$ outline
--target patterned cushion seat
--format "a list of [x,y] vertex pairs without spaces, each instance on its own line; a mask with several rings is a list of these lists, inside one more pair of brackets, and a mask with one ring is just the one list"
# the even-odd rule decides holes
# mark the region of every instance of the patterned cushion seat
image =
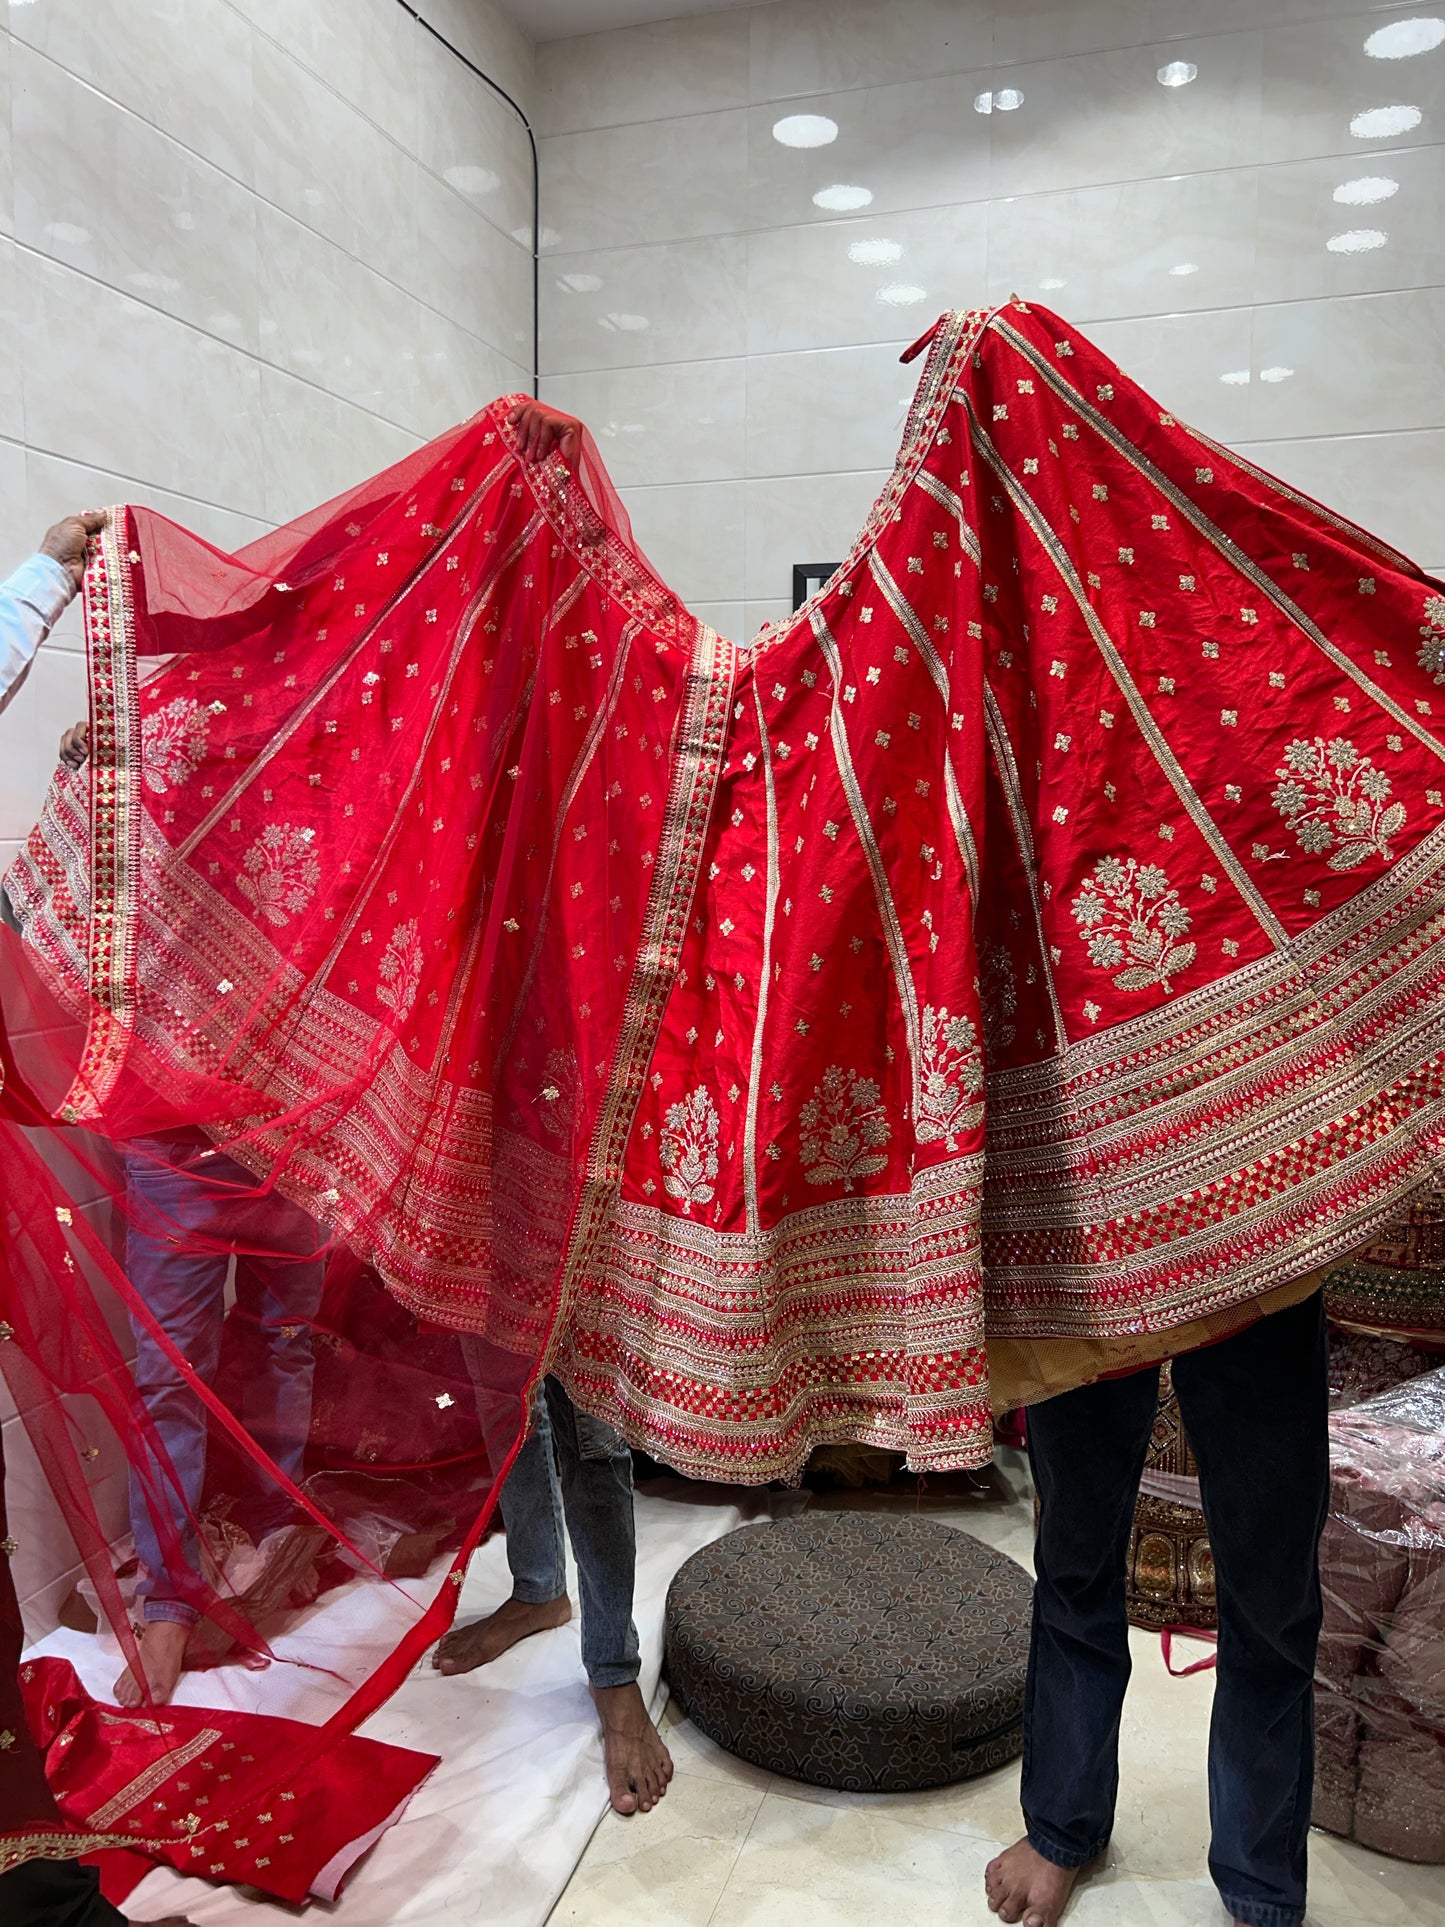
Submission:
[[672,1581],[666,1613],[666,1665],[672,1692],[693,1722],[725,1749],[764,1768],[815,1784],[846,1790],[903,1791],[942,1785],[998,1766],[1021,1752],[1023,1691],[1029,1639],[1031,1580],[1017,1563],[958,1530],[916,1517],[829,1511],[736,1531],[689,1558]]

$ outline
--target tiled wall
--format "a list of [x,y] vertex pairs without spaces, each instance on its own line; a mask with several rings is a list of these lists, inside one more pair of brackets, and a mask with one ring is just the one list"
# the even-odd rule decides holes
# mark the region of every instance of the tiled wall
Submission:
[[[389,0],[12,0],[0,36],[0,570],[8,570],[60,514],[94,503],[145,502],[230,549],[363,478],[502,392],[531,386],[530,150],[516,117]],[[35,819],[62,729],[85,711],[78,608],[69,614],[0,722],[0,864]],[[0,1390],[17,1581],[32,1634],[44,1628],[72,1582],[74,1558],[17,1421]],[[532,45],[486,0],[422,0],[425,15],[524,104],[532,86]],[[104,1445],[91,1471],[104,1517],[124,1526],[121,1471]]]
[[[538,108],[543,141],[543,393],[591,423],[654,562],[698,611],[738,638],[787,607],[792,564],[840,558],[891,464],[915,371],[898,367],[897,352],[944,308],[997,302],[1015,291],[1058,308],[1181,415],[1392,540],[1437,572],[1445,565],[1445,12],[1438,0],[1378,7],[1359,0],[795,0],[544,46],[537,55]],[[773,136],[777,121],[811,115],[837,125],[827,145],[790,148]],[[1195,77],[1171,88],[1157,76],[1176,61]]]

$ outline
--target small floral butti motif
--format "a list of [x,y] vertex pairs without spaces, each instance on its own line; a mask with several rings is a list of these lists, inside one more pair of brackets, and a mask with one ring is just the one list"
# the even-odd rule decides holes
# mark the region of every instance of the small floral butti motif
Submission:
[[704,1205],[713,1201],[719,1168],[718,1144],[720,1123],[716,1107],[706,1087],[700,1086],[688,1098],[669,1107],[661,1136],[660,1153],[666,1193],[680,1202],[689,1215],[694,1204]]
[[419,987],[424,961],[417,920],[411,919],[396,927],[378,967],[377,1001],[390,1008],[400,1018],[410,1011]]
[[1281,779],[1274,792],[1274,802],[1297,837],[1300,847],[1313,856],[1329,853],[1329,867],[1340,871],[1354,869],[1374,854],[1391,861],[1389,839],[1399,834],[1407,817],[1403,803],[1390,803],[1391,779],[1344,738],[1295,739],[1275,773]]
[[320,863],[312,849],[315,829],[283,823],[267,825],[259,838],[247,852],[237,882],[242,893],[271,925],[282,926],[306,907],[321,878]]
[[1445,685],[1445,596],[1433,594],[1426,598],[1423,612],[1425,620],[1419,631],[1422,638],[1422,644],[1418,657],[1419,664],[1437,685]]
[[920,1142],[946,1140],[948,1150],[957,1150],[957,1133],[974,1128],[983,1120],[984,1065],[975,1027],[967,1017],[951,1016],[947,1008],[924,1007],[922,1029],[922,1053],[916,1109],[916,1134]]
[[799,1113],[802,1159],[806,1181],[813,1185],[840,1184],[851,1192],[859,1180],[883,1171],[888,1163],[885,1150],[892,1132],[881,1102],[878,1084],[856,1072],[831,1065]]
[[536,1101],[538,1116],[542,1127],[550,1136],[561,1139],[570,1137],[574,1121],[577,1078],[577,1063],[571,1050],[559,1047],[548,1053],[545,1066],[544,1080]]
[[1193,941],[1181,941],[1191,926],[1191,917],[1162,868],[1130,858],[1108,857],[1097,862],[1093,875],[1070,906],[1094,965],[1112,972],[1114,985],[1125,990],[1143,990],[1157,985],[1169,995],[1172,980],[1194,963],[1197,947]]
[[206,706],[190,698],[178,697],[151,713],[142,723],[141,773],[147,788],[160,795],[185,782],[204,759],[207,749],[211,717],[225,708],[219,701]]

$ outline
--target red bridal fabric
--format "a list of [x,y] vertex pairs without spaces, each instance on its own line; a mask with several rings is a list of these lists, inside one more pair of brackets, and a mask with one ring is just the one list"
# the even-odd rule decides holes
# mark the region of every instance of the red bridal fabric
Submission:
[[[1392,1223],[1438,1175],[1442,1132],[1445,592],[1396,553],[1183,427],[1058,317],[1018,304],[946,317],[935,331],[895,472],[845,563],[804,609],[741,652],[687,614],[640,557],[590,444],[579,470],[520,457],[503,402],[341,501],[229,558],[143,509],[117,510],[87,572],[93,759],[58,782],[8,885],[27,940],[1,983],[18,1068],[52,1117],[51,1159],[81,1147],[109,1206],[154,1234],[220,1246],[103,1175],[110,1148],[199,1132],[170,1162],[204,1190],[210,1149],[250,1174],[256,1199],[303,1208],[331,1258],[315,1343],[354,1349],[356,1373],[316,1372],[306,1480],[291,1480],[218,1389],[205,1388],[214,1433],[373,1575],[383,1563],[364,1477],[378,1461],[413,1508],[470,1464],[447,1504],[464,1547],[477,1533],[543,1367],[655,1457],[708,1478],[794,1477],[816,1444],[851,1439],[903,1450],[919,1468],[981,1464],[992,1449],[991,1405],[1037,1355],[1050,1389],[1217,1334]],[[54,1276],[20,1240],[16,1286],[29,1370],[59,1387]],[[166,1511],[166,1454],[115,1353],[112,1432]],[[155,1314],[95,1242],[77,1290],[103,1320],[111,1291],[144,1337]],[[188,1570],[172,1578],[195,1608],[247,1645],[242,1604]],[[405,1649],[446,1623],[445,1596]],[[366,1684],[373,1705],[405,1654]]]

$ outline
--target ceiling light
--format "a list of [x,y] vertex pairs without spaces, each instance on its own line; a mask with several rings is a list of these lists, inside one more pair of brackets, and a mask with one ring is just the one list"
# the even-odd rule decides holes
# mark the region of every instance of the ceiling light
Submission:
[[788,147],[803,149],[822,147],[837,140],[839,130],[837,122],[825,116],[809,114],[799,114],[782,118],[774,124],[772,131],[775,140]]
[[855,211],[871,205],[874,197],[872,191],[865,187],[842,184],[836,184],[817,191],[812,197],[814,205],[826,211],[835,212],[846,212]]
[[1252,379],[1249,370],[1236,370],[1224,373],[1219,378],[1222,384],[1238,386],[1248,385]]
[[1371,58],[1392,60],[1413,57],[1433,50],[1445,42],[1445,21],[1437,17],[1416,17],[1393,22],[1373,32],[1364,43],[1364,50]]
[[1367,139],[1388,138],[1406,133],[1419,126],[1423,117],[1420,109],[1413,105],[1398,104],[1359,112],[1350,121],[1350,131],[1356,138]]
[[1334,190],[1332,199],[1337,203],[1348,205],[1371,205],[1391,198],[1399,189],[1399,182],[1389,177],[1367,177],[1353,179],[1343,183]]
[[897,283],[886,286],[877,291],[877,299],[890,306],[899,307],[914,305],[927,298],[927,290],[912,284]]
[[1263,382],[1275,384],[1282,382],[1292,377],[1295,372],[1292,368],[1276,365],[1259,370],[1259,379]]
[[1350,254],[1366,252],[1382,247],[1387,244],[1388,236],[1386,232],[1378,229],[1354,229],[1334,235],[1326,243],[1327,249],[1335,253]]
[[1172,265],[1168,271],[1173,276],[1182,277],[1192,275],[1200,271],[1198,264],[1186,261]]
[[858,239],[850,245],[848,251],[850,259],[861,265],[875,266],[890,264],[900,259],[903,251],[902,244],[882,237]]
[[1161,67],[1157,72],[1157,80],[1161,85],[1171,88],[1177,88],[1187,85],[1197,78],[1199,69],[1195,63],[1184,60],[1174,60]]

